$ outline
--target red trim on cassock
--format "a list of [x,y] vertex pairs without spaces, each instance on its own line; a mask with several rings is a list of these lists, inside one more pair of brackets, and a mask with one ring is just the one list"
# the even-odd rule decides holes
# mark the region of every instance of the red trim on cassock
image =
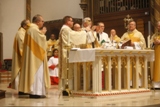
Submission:
[[54,56],[54,58],[58,58],[58,56]]
[[51,84],[52,85],[58,85],[59,81],[59,78],[57,77],[50,76]]
[[49,66],[50,69],[54,70],[56,66],[54,65]]

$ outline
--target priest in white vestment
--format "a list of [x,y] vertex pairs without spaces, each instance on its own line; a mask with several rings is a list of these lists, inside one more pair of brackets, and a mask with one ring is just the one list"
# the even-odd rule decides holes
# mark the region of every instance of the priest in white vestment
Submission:
[[111,41],[115,41],[115,42],[119,43],[121,39],[120,38],[116,33],[116,30],[115,29],[111,29],[110,34],[110,39]]
[[131,21],[130,23],[129,21],[128,27],[128,31],[122,35],[121,40],[121,41],[125,42],[126,41],[131,40],[131,45],[136,49],[142,49],[146,48],[146,43],[144,37],[141,32],[139,32],[136,28],[136,22],[135,21]]
[[109,42],[110,44],[111,41],[107,33],[104,32],[104,30],[105,26],[103,22],[98,22],[97,25],[96,29],[98,42],[101,44],[104,42]]
[[69,79],[73,78],[73,73],[71,67],[71,65],[69,71],[68,73],[67,71],[67,51],[66,47],[69,46],[71,48],[76,45],[86,44],[86,32],[84,31],[75,31],[71,29],[73,26],[73,20],[71,16],[65,16],[63,19],[63,25],[60,31],[59,40],[59,72],[60,84],[59,82],[60,87],[64,87],[65,83],[66,78],[67,79]]
[[[128,31],[122,35],[124,36],[121,37],[121,41],[123,42],[127,42],[125,41],[131,40],[131,46],[135,48],[136,49],[140,50],[146,48],[146,43],[144,37],[141,32],[139,32],[136,28],[136,22],[134,21],[130,21],[128,25]],[[140,79],[139,78],[140,83],[139,81],[139,86],[141,86],[141,81],[142,71],[141,73],[142,69],[141,65],[138,66],[139,77]],[[131,84],[132,86],[132,68],[131,68],[130,72]],[[132,67],[133,65],[131,64],[130,66]]]
[[13,48],[12,59],[12,65],[11,80],[11,88],[14,89],[18,90],[19,79],[19,75],[21,68],[22,59],[23,49],[24,38],[25,36],[26,30],[29,26],[30,22],[29,20],[23,20],[21,23],[21,27],[19,28],[17,33],[16,34],[14,40]]
[[47,89],[51,88],[50,87],[50,80],[48,68],[47,61],[47,51],[46,53],[47,46],[46,41],[46,37],[39,29],[43,26],[44,22],[42,17],[41,15],[37,15],[33,17],[32,22],[33,22],[30,26],[28,30],[26,31],[26,35],[24,41],[23,51],[22,62],[22,67],[20,75],[19,91],[30,94],[30,98],[40,98],[45,97]]
[[87,35],[86,42],[86,48],[96,48],[100,47],[100,43],[99,45],[96,34],[96,31],[93,30],[95,30],[93,26],[93,29],[91,29],[92,23],[91,19],[88,17],[87,17],[83,19],[82,24],[82,30],[86,31]]

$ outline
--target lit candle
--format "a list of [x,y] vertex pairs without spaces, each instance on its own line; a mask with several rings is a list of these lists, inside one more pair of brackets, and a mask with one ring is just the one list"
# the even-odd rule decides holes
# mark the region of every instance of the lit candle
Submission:
[[150,41],[151,29],[151,24],[149,20],[148,22],[148,35],[147,40],[148,44],[148,48],[150,48]]

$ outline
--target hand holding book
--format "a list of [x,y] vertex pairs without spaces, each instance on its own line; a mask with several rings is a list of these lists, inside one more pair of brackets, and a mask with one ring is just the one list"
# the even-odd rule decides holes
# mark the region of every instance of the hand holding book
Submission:
[[125,41],[122,45],[121,47],[123,50],[125,46],[131,46],[131,40],[129,40]]

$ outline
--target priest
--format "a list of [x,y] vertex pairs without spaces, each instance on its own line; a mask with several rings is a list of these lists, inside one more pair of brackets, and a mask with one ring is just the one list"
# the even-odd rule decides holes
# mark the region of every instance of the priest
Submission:
[[50,78],[47,63],[47,54],[46,50],[47,46],[46,41],[46,36],[39,30],[42,26],[43,28],[44,21],[42,16],[41,15],[37,15],[33,17],[32,22],[33,22],[30,26],[28,30],[26,31],[26,35],[24,41],[23,51],[22,62],[22,67],[20,76],[19,91],[30,94],[30,98],[43,98],[46,96],[46,92],[50,87]]
[[[14,40],[13,48],[12,59],[12,70],[11,74],[12,72],[11,77],[11,88],[14,89],[18,90],[19,80],[19,76],[21,68],[22,59],[23,49],[24,39],[26,31],[28,28],[30,24],[30,21],[25,19],[25,21],[24,19],[21,23],[21,25],[16,34]],[[18,93],[21,94],[21,92]]]
[[151,42],[154,46],[155,54],[154,68],[153,71],[153,79],[154,85],[153,83],[155,89],[156,88],[160,88],[160,65],[159,67],[160,61],[160,53],[159,55],[160,49],[160,21],[158,22],[157,23],[157,27],[158,31],[154,33],[152,37]]
[[[131,40],[131,44],[130,45],[134,48],[140,50],[146,48],[146,43],[144,37],[141,32],[139,32],[136,28],[136,22],[134,21],[130,21],[128,25],[128,31],[122,35],[124,36],[121,37],[121,41],[123,42],[127,42],[125,41]],[[139,73],[139,79],[140,77],[139,82],[139,86],[141,86],[141,81],[142,71],[141,73],[142,70],[140,64],[138,68],[139,70],[138,69]],[[130,84],[132,87],[132,68],[133,64],[131,62],[130,73],[130,80],[131,78]]]
[[69,72],[67,72],[67,48],[71,48],[76,45],[86,44],[86,32],[84,31],[75,31],[71,29],[73,26],[73,20],[71,16],[65,16],[63,19],[63,25],[60,31],[59,38],[59,69],[60,87],[64,87],[66,83],[65,84],[66,80],[65,82],[66,79],[71,79],[73,76],[72,66],[69,67]]
[[56,47],[57,49],[58,42],[55,37],[55,34],[53,32],[50,36],[50,38],[47,42],[47,56],[49,57],[53,56],[53,51]]
[[116,30],[115,29],[111,29],[110,34],[110,40],[113,41],[117,42],[118,44],[120,41],[120,37],[118,37],[117,33],[116,35]]
[[122,35],[124,36],[121,37],[121,41],[126,42],[126,41],[131,40],[131,46],[132,46],[137,49],[142,49],[146,48],[146,43],[144,37],[141,32],[139,32],[136,28],[136,22],[134,21],[130,21],[128,25],[128,31]]

